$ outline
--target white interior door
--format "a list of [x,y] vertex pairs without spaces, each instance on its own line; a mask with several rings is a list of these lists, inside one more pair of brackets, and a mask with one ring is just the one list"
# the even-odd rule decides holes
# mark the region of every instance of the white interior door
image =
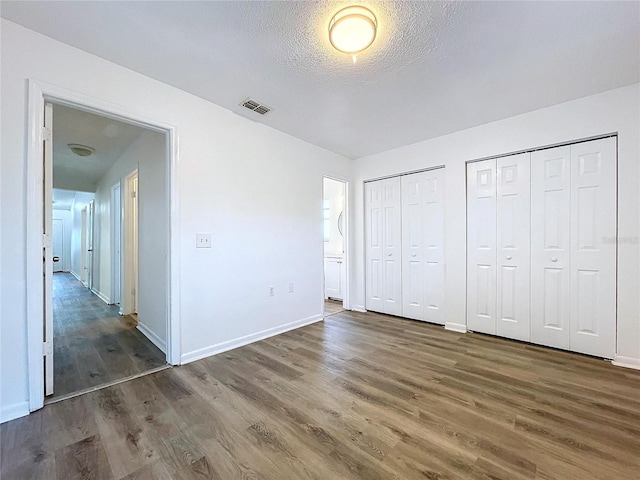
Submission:
[[342,269],[343,259],[340,257],[325,257],[325,297],[338,300],[342,300]]
[[382,181],[371,182],[365,183],[365,254],[366,262],[365,269],[366,309],[373,311],[384,312],[383,271],[383,217],[382,194]]
[[53,234],[52,207],[53,161],[53,106],[49,103],[45,103],[43,136],[44,140],[43,177],[43,230],[44,286],[44,333],[43,337],[44,353],[44,383],[46,396],[54,394],[54,388],[53,321]]
[[570,347],[574,351],[612,359],[615,353],[616,319],[616,138],[608,138],[571,145],[571,271],[570,276],[571,288],[570,311],[571,324]]
[[399,176],[382,180],[383,229],[383,257],[384,265],[383,269],[384,295],[384,313],[395,315],[402,315],[402,269],[401,265],[402,259],[401,226],[401,189]]
[[444,234],[443,183],[444,169],[441,168],[403,176],[401,180],[402,200],[402,280],[403,316],[444,325],[443,305],[444,293],[443,289],[444,279]]
[[111,205],[112,211],[112,230],[113,234],[112,243],[112,270],[113,274],[112,281],[112,293],[113,303],[119,305],[121,301],[121,235],[122,223],[121,200],[121,188],[119,183],[112,188],[112,201]]
[[485,333],[496,334],[496,241],[497,237],[496,204],[496,159],[467,164],[467,308],[467,325],[470,330]]
[[366,215],[365,219],[366,263],[366,306],[368,310],[402,316],[401,218],[400,177],[365,183],[365,207]]
[[52,245],[53,251],[52,250],[53,272],[58,272],[63,271],[64,259],[64,220],[60,219],[53,219],[52,223],[53,241]]
[[92,199],[87,207],[87,224],[86,249],[87,255],[86,253],[87,285],[89,289],[93,289],[93,255],[94,233],[94,202]]
[[496,335],[526,341],[530,340],[530,213],[530,152],[498,158],[497,162],[497,286]]
[[532,220],[531,243],[531,339],[534,343],[565,349],[570,349],[570,262],[571,184],[571,146],[556,147],[531,153],[531,210]]

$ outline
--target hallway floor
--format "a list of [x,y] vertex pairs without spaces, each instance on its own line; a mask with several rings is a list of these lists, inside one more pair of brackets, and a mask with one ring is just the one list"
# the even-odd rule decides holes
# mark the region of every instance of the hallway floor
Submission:
[[324,317],[326,317],[344,311],[343,302],[331,299],[326,299],[324,303]]
[[54,343],[54,396],[47,397],[47,401],[89,388],[141,373],[166,364],[165,355],[140,332],[136,329],[137,320],[131,316],[119,316],[118,306],[108,305],[89,290],[70,273],[54,273],[53,278]]

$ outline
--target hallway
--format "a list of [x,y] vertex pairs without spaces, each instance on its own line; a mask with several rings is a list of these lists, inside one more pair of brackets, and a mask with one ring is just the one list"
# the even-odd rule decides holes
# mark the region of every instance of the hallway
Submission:
[[95,295],[70,273],[54,273],[53,278],[54,341],[54,396],[46,397],[48,401],[76,392],[144,372],[162,366],[166,363],[164,354],[136,329],[137,321],[133,316],[119,316],[117,305],[108,305]]

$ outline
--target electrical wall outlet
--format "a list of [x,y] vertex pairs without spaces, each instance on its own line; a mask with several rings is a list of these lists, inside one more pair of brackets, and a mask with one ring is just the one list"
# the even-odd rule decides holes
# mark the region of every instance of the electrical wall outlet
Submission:
[[289,282],[288,287],[288,291],[289,293],[293,293],[294,291],[294,284],[293,282]]
[[211,248],[212,242],[212,237],[211,233],[196,233],[196,248]]
[[275,292],[274,286],[269,286],[269,296],[274,296]]

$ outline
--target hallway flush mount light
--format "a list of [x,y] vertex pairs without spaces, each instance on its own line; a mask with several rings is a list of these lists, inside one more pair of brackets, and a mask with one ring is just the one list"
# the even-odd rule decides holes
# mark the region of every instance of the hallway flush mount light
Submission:
[[374,14],[368,9],[362,6],[349,6],[338,11],[332,18],[329,24],[329,40],[333,47],[337,50],[351,55],[355,64],[356,61],[356,55],[368,48],[375,40],[377,28],[377,20]]
[[68,146],[73,153],[79,156],[80,156],[84,157],[89,156],[95,153],[95,149],[91,147],[83,145],[77,144],[68,144]]

